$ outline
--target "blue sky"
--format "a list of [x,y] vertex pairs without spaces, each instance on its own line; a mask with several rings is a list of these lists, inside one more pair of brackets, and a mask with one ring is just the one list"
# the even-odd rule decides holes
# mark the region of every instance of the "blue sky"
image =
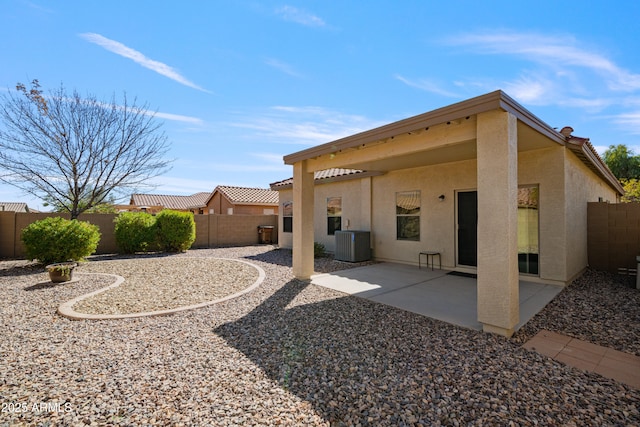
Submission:
[[[291,167],[283,164],[283,155],[499,89],[500,88],[552,127],[572,126],[575,135],[588,137],[601,153],[610,144],[625,143],[640,154],[640,1],[540,1],[536,2],[500,1],[286,1],[75,1],[3,0],[0,4],[0,92],[37,78],[46,90],[61,85],[108,100],[126,93],[155,109],[172,146],[168,157],[175,158],[172,170],[157,179],[154,193],[185,195],[212,190],[218,185],[261,187],[292,176]],[[42,202],[8,186],[0,184],[0,201],[27,201],[32,208],[42,208]]]

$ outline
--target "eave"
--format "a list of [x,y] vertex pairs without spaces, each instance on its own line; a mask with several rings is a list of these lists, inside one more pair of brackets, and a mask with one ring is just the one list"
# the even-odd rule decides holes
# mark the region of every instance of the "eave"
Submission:
[[498,90],[493,92],[399,121],[297,152],[284,156],[284,163],[291,165],[300,161],[306,160],[373,143],[404,133],[408,133],[440,124],[450,122],[481,113],[498,109],[512,113],[519,120],[550,139],[564,146],[564,137],[558,132],[546,124],[502,91]]

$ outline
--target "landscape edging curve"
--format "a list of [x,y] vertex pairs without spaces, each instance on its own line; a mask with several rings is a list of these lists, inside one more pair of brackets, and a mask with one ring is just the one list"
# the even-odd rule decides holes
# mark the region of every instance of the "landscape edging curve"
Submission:
[[119,286],[126,281],[124,277],[118,275],[103,273],[75,273],[83,275],[96,274],[117,278],[114,283],[104,288],[99,289],[90,293],[82,295],[64,303],[59,306],[57,312],[61,315],[72,320],[107,320],[159,316],[166,315],[194,309],[202,308],[236,298],[249,292],[255,289],[264,281],[266,274],[262,268],[254,264],[244,260],[229,258],[214,258],[217,259],[234,261],[244,263],[253,267],[258,271],[258,277],[254,283],[248,287],[231,295],[214,300],[170,309],[145,312],[141,312],[122,314],[93,314],[77,312],[72,308],[76,303],[104,292]]

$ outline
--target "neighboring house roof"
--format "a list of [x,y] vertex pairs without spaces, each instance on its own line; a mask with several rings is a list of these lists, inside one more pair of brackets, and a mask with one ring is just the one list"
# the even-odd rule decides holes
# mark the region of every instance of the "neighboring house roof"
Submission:
[[145,194],[134,194],[132,195],[130,204],[138,206],[162,206],[168,209],[178,209],[185,210],[196,207],[204,207],[211,193],[205,192],[201,192],[189,196],[167,195]]
[[[326,183],[359,178],[363,178],[368,176],[381,175],[382,173],[377,171],[373,172],[370,172],[362,170],[338,168],[325,169],[327,170],[316,171],[314,174],[314,181],[316,185]],[[270,184],[271,190],[282,190],[292,188],[293,182],[293,178],[289,178],[285,180],[276,182]]]
[[432,126],[444,123],[454,123],[459,121],[463,118],[498,109],[508,112],[513,115],[522,123],[549,139],[570,149],[587,166],[619,193],[624,195],[624,190],[621,184],[609,169],[586,138],[573,137],[570,133],[574,130],[568,127],[559,132],[534,115],[502,91],[498,90],[493,92],[376,128],[284,156],[285,164],[293,165],[295,163],[324,156],[334,156],[338,153],[344,153],[382,143],[392,143],[395,136],[402,134],[427,130]]
[[0,211],[18,212],[25,213],[31,212],[27,205],[26,203],[16,202],[0,202]]
[[277,206],[279,199],[279,192],[268,189],[227,186],[217,186],[205,202],[208,203],[215,193],[218,192],[228,199],[231,204],[238,205],[264,205]]

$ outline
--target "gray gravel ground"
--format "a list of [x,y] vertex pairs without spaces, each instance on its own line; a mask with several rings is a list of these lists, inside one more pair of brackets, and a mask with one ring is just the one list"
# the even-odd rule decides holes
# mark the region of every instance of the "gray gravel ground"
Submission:
[[[202,309],[167,316],[105,321],[72,321],[56,315],[58,304],[110,284],[102,276],[82,276],[78,282],[51,286],[42,270],[21,262],[0,262],[0,309],[3,334],[0,343],[0,425],[296,425],[566,425],[571,426],[640,425],[640,391],[590,373],[580,371],[519,347],[522,342],[542,328],[552,330],[638,354],[640,293],[609,275],[589,272],[564,291],[511,340],[461,328],[296,280],[291,275],[291,252],[266,246],[196,250],[173,257],[219,257],[247,259],[264,269],[267,277],[259,288],[236,299]],[[326,259],[317,261],[316,270],[323,272],[351,265]]]
[[130,259],[83,263],[76,270],[80,273],[105,273],[118,275],[127,279],[121,285],[76,303],[72,308],[80,313],[113,315],[168,310],[217,300],[234,294],[248,288],[258,279],[259,273],[257,269],[247,263],[224,259],[199,257],[172,257],[147,258],[143,263],[138,259]]

